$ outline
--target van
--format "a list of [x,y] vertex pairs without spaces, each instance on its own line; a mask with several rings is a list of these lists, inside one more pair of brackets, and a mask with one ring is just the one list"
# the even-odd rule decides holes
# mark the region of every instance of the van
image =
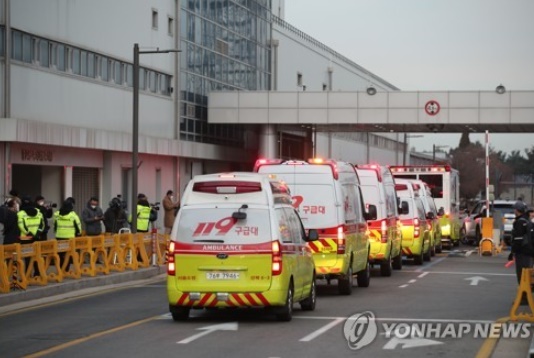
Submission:
[[402,261],[401,238],[397,198],[394,180],[390,170],[387,166],[371,164],[356,165],[357,174],[360,180],[365,206],[373,205],[376,206],[377,216],[374,220],[369,220],[368,224],[370,232],[370,251],[369,258],[371,264],[379,264],[381,276],[391,276],[393,269],[402,270]]
[[419,189],[418,191],[425,209],[425,213],[429,227],[431,238],[431,256],[435,256],[435,253],[441,253],[442,251],[443,243],[452,245],[451,237],[442,238],[442,233],[438,211],[431,193],[430,187],[424,181],[417,179],[409,179],[415,184],[417,184]]
[[360,188],[360,184],[354,167],[348,163],[325,159],[315,158],[307,161],[293,160],[286,161],[279,159],[262,159],[257,161],[253,171],[268,174],[275,179],[281,180],[288,185],[291,191],[294,208],[300,213],[305,229],[317,229],[319,236],[319,240],[307,244],[313,253],[318,278],[326,279],[329,284],[332,279],[337,280],[338,292],[343,295],[350,295],[352,291],[354,273],[359,287],[368,287],[370,282],[370,275],[368,258],[369,250],[369,243],[366,220],[367,215],[373,215],[373,208],[369,209],[369,214],[365,213]]
[[316,302],[315,269],[311,251],[305,242],[317,240],[317,232],[310,229],[307,235],[299,216],[291,204],[291,196],[287,186],[264,175],[238,172],[195,176],[189,183],[182,196],[181,207],[171,232],[168,258],[167,289],[170,313],[175,321],[188,319],[191,309],[251,307],[263,307],[271,309],[279,321],[291,321],[294,302],[299,302],[302,310],[314,310]]
[[400,205],[400,216],[402,232],[401,244],[403,253],[407,258],[413,258],[415,265],[422,265],[424,261],[430,261],[431,257],[431,241],[423,203],[419,195],[419,184],[415,184],[411,180],[395,178],[395,186]]

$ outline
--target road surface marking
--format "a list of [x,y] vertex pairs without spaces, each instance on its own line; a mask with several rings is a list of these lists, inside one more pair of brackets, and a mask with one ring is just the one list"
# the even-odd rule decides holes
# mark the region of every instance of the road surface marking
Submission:
[[317,330],[306,336],[300,339],[299,341],[306,342],[310,341],[316,338],[322,334],[326,332],[332,328],[346,320],[346,318],[338,318],[333,321]]
[[[416,322],[439,323],[460,323],[481,324],[494,323],[494,320],[475,320],[453,319],[441,319],[409,318],[376,318],[375,316],[374,321],[397,322],[402,322],[406,323],[411,322]],[[294,316],[293,319],[330,320],[335,320],[340,319],[345,320],[349,317],[324,316]]]
[[423,272],[424,270],[429,268],[441,262],[446,259],[446,257],[442,257],[429,263],[423,267],[416,269],[415,272]]
[[414,283],[418,281],[415,279],[411,279],[413,280],[409,280],[408,283]]
[[[427,271],[424,273],[435,274],[446,274],[467,275],[474,275],[505,276],[514,276],[515,278],[516,274],[514,273],[508,274],[500,273],[472,272],[461,272],[441,271]],[[403,270],[399,272],[410,273],[419,272],[421,272],[416,270],[414,271]]]
[[177,344],[187,344],[213,332],[218,331],[238,331],[238,323],[234,322],[227,323],[219,324],[197,328],[197,330],[201,330],[203,331],[187,338],[177,342]]
[[418,278],[422,278],[429,274],[428,270],[427,272],[424,272],[418,276]]
[[146,323],[156,319],[160,316],[152,317],[137,321],[121,326],[116,327],[111,329],[99,332],[77,339],[37,352],[29,355],[26,355],[25,358],[35,358],[40,357],[69,348],[78,344],[100,337],[133,327]]
[[400,285],[399,288],[404,288],[408,286],[408,284],[403,284],[405,285]]

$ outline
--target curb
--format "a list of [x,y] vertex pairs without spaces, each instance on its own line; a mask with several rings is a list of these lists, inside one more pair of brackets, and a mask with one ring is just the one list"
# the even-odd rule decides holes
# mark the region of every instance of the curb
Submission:
[[140,281],[162,276],[166,273],[166,265],[144,268],[133,271],[115,272],[108,275],[100,275],[93,277],[83,277],[80,279],[66,279],[60,283],[52,283],[45,286],[28,286],[27,290],[18,291],[14,291],[0,295],[0,314],[19,309],[23,306],[30,306],[27,302],[42,299],[64,295],[71,297],[81,296],[89,293],[102,290],[111,286],[125,284],[124,286],[136,284],[136,281]]

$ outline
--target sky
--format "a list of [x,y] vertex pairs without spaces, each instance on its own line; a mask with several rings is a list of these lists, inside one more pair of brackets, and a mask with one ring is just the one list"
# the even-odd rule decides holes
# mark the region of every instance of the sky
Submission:
[[[534,90],[534,0],[331,0],[327,1],[311,0],[285,0],[285,20],[291,24],[402,90],[412,91],[465,90],[493,90],[501,83],[508,90]],[[512,150],[521,152],[534,146],[534,134],[489,134],[492,149],[510,154]],[[410,139],[410,146],[415,147],[418,152],[431,151],[434,145],[458,147],[460,134],[437,134],[425,133],[423,137]],[[470,141],[484,143],[484,134],[470,134]]]

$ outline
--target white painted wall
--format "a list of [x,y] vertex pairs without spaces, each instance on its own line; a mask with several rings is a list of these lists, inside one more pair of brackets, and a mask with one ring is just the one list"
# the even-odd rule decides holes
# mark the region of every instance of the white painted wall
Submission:
[[[133,95],[131,87],[118,88],[99,82],[79,77],[54,73],[37,69],[27,66],[12,63],[11,112],[11,117],[51,123],[122,132],[132,132],[132,119]],[[140,93],[139,100],[139,128],[140,134],[164,138],[173,138],[174,128],[174,104],[170,97],[151,95]]]

